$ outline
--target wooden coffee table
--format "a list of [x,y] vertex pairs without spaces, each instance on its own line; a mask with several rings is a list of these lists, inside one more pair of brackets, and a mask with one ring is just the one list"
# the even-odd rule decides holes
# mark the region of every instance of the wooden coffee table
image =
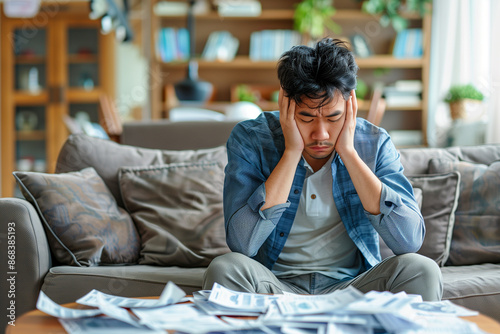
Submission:
[[[31,334],[35,333],[40,334],[65,334],[66,332],[57,319],[38,310],[34,310],[26,313],[17,319],[14,326],[7,326],[6,330],[6,334]],[[479,316],[463,317],[461,318],[477,324],[484,332],[494,334],[500,334],[500,323],[489,317],[484,315],[477,315]],[[63,305],[72,308],[84,308],[86,307],[76,303],[71,303]]]

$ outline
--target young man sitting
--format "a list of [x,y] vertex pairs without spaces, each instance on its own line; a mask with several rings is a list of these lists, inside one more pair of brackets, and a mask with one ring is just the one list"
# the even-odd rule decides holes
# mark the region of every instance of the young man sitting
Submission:
[[[216,258],[210,265],[204,277],[204,289],[210,289],[215,282],[233,290],[263,293],[281,293],[285,291],[306,294],[325,294],[351,285],[363,292],[374,290],[419,294],[427,301],[441,300],[442,291],[441,273],[435,261],[415,253],[422,244],[425,232],[423,219],[414,197],[411,185],[404,175],[399,155],[386,131],[356,117],[358,108],[354,91],[358,68],[351,51],[339,40],[323,39],[315,47],[297,46],[282,54],[277,67],[281,87],[278,112],[264,113],[255,119],[241,122],[235,127],[227,143],[228,159],[224,189],[224,208],[227,244],[233,252]],[[396,255],[382,261],[379,249],[380,236]]]

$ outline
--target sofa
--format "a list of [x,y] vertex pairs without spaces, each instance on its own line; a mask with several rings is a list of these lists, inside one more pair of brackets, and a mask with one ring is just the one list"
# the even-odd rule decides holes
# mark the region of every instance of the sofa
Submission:
[[[0,242],[3,259],[0,263],[0,280],[10,284],[0,284],[0,309],[14,308],[15,318],[34,308],[40,289],[57,303],[73,302],[94,288],[115,295],[131,297],[159,295],[167,281],[173,281],[188,294],[201,289],[202,275],[211,259],[228,251],[224,238],[222,207],[223,168],[227,160],[224,144],[237,121],[176,122],[160,121],[124,123],[121,144],[82,135],[70,135],[60,152],[55,174],[16,173],[15,177],[26,198],[0,198]],[[443,298],[500,320],[500,145],[440,148],[400,148],[401,160],[419,201],[426,225],[427,234],[419,253],[432,258],[441,266],[444,283]],[[382,256],[390,256],[390,250],[381,242]],[[4,328],[11,319],[2,316],[0,328]],[[11,255],[11,262],[5,261],[5,254]]]

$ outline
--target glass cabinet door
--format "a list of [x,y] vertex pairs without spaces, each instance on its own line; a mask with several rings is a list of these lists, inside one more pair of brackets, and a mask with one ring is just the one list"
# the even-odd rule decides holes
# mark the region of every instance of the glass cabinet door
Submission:
[[84,2],[71,1],[48,19],[45,12],[40,11],[40,16],[30,19],[7,18],[0,7],[0,41],[2,52],[2,72],[0,88],[2,97],[0,104],[0,145],[2,154],[0,175],[2,197],[16,196],[20,195],[12,175],[15,170],[53,173],[56,169],[57,157],[70,132],[68,119],[80,117],[86,118],[92,123],[99,124],[100,112],[100,96],[114,97],[115,85],[114,78],[115,52],[115,43],[113,34],[104,35],[100,34],[100,21],[89,19],[89,6]]
[[[47,30],[42,28],[30,31],[20,28],[13,31],[14,75],[13,89],[16,102],[11,126],[14,130],[13,137],[14,143],[14,169],[20,171],[26,171],[47,172],[47,109],[46,105],[48,101],[46,92],[47,84]],[[14,192],[14,196],[22,197],[17,186]]]
[[29,32],[25,29],[16,29],[13,34],[14,53],[15,61],[14,84],[14,89],[18,91],[22,91],[34,94],[39,94],[46,86],[46,66],[47,54],[46,49],[47,37],[47,33],[46,29],[39,29]]
[[[40,172],[47,172],[47,158],[46,119],[46,106],[33,106],[16,106],[15,115],[15,170],[19,171]],[[17,197],[22,197],[18,188],[16,186],[14,195]]]
[[72,27],[68,29],[67,37],[68,39],[67,43],[68,47],[67,53],[68,55],[68,82],[70,88],[78,88],[90,91],[99,86],[99,65],[98,61],[99,47],[99,29],[91,27]]

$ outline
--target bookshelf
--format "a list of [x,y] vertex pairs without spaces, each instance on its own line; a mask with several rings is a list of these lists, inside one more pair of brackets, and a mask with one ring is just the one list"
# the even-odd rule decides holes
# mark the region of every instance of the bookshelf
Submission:
[[[293,29],[294,6],[300,1],[280,0],[261,1],[262,13],[257,17],[220,17],[215,8],[204,14],[196,15],[196,55],[199,62],[199,77],[214,84],[215,92],[212,104],[222,105],[229,102],[231,87],[237,84],[262,85],[279,84],[276,75],[276,61],[252,61],[249,56],[250,38],[252,32],[268,29]],[[423,35],[423,56],[418,58],[396,58],[392,56],[392,46],[397,35],[392,27],[382,27],[379,23],[379,16],[361,12],[361,2],[354,0],[336,0],[334,4],[336,11],[332,19],[343,28],[339,35],[328,34],[329,37],[340,38],[350,37],[354,34],[362,34],[368,42],[373,52],[372,56],[356,59],[360,68],[359,75],[370,87],[377,82],[387,85],[399,80],[421,80],[423,85],[422,102],[417,105],[407,106],[389,106],[381,125],[388,130],[418,130],[422,132],[423,146],[426,142],[428,73],[429,69],[431,19],[429,14],[422,18],[417,14],[411,12],[402,15],[409,20],[409,28],[421,28]],[[151,71],[161,73],[161,81],[151,92],[151,115],[153,119],[168,117],[168,109],[169,103],[165,101],[165,85],[170,85],[184,78],[188,63],[182,61],[162,62],[156,56],[155,43],[157,31],[163,27],[186,27],[186,16],[156,15],[151,7]],[[239,40],[239,49],[234,60],[227,62],[202,60],[201,56],[210,32],[226,29]],[[360,114],[363,118],[369,107],[369,101],[360,101]],[[273,108],[275,104],[270,103],[264,105]],[[151,1],[153,6],[159,1]]]

